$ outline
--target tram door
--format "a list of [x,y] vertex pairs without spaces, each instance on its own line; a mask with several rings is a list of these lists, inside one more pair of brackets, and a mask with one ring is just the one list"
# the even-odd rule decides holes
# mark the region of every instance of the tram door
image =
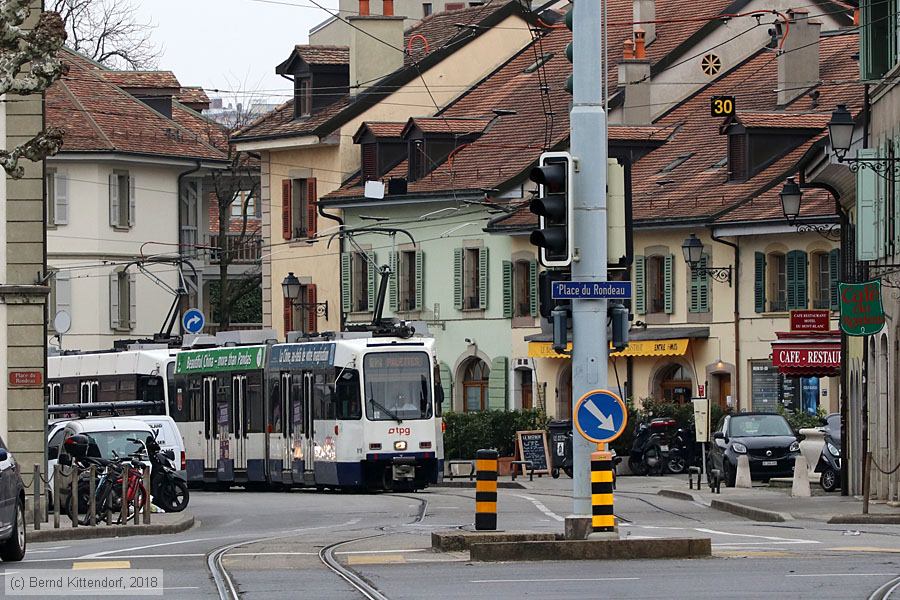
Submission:
[[248,383],[246,375],[234,375],[232,379],[233,425],[233,431],[230,442],[235,471],[240,470],[246,472],[247,466],[247,459],[246,444],[248,435],[249,417],[250,413],[248,403],[249,399],[248,392]]
[[204,470],[209,470],[216,471],[219,452],[218,428],[217,424],[218,416],[216,400],[216,377],[204,377],[202,383],[202,397],[205,429],[204,434],[206,441],[206,449],[204,463]]
[[302,422],[303,436],[304,471],[313,473],[315,464],[315,451],[316,445],[315,438],[313,393],[314,377],[312,373],[304,373],[303,398],[303,417]]
[[287,484],[292,482],[292,442],[291,438],[292,432],[291,405],[290,399],[291,395],[292,375],[288,373],[281,373],[279,407],[280,414],[281,436],[272,442],[277,448],[273,448],[272,455],[276,460],[280,459],[282,464],[282,481]]

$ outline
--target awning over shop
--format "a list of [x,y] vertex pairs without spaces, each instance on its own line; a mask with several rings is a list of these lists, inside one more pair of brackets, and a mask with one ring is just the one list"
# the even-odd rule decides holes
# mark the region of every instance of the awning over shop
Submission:
[[[610,356],[614,358],[621,357],[647,357],[680,356],[686,354],[691,339],[704,339],[709,337],[709,330],[706,326],[695,328],[640,328],[631,330],[628,348],[621,352],[611,352]],[[552,347],[552,342],[548,341],[550,334],[538,334],[526,338],[529,342],[527,355],[531,358],[568,358],[568,356],[556,353]],[[571,341],[567,347],[567,351],[571,352]]]
[[841,353],[840,332],[834,331],[816,334],[802,333],[776,333],[779,339],[772,342],[772,364],[783,374],[789,376],[814,377],[828,377],[840,375]]

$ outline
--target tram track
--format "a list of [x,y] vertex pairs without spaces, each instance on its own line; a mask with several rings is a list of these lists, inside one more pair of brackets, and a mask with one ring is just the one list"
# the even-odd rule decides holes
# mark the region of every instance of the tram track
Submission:
[[[341,578],[368,600],[389,600],[377,588],[358,573],[341,563],[336,556],[337,549],[361,541],[392,535],[394,534],[385,531],[377,534],[356,537],[339,541],[323,547],[318,551],[318,557],[322,564]],[[301,531],[246,540],[222,546],[207,553],[207,566],[217,590],[220,600],[239,600],[240,594],[232,577],[221,562],[228,552],[242,546],[281,539],[302,533]],[[406,525],[414,525],[422,522],[426,516],[427,500],[411,496],[391,495],[390,497],[417,501],[419,505],[415,519]]]

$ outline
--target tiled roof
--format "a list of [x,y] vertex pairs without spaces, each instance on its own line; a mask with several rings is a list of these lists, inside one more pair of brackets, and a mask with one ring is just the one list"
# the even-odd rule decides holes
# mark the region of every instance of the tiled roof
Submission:
[[182,87],[180,93],[175,96],[175,99],[184,104],[210,104],[210,99],[202,87],[196,86],[189,87]]
[[737,112],[736,120],[746,128],[797,129],[813,129],[818,130],[826,127],[830,119],[830,113],[803,113],[781,112],[747,112]]
[[492,119],[483,117],[470,118],[464,117],[459,118],[423,117],[414,117],[409,120],[404,129],[404,133],[414,127],[427,134],[447,134],[462,135],[480,133],[491,123]]
[[180,90],[182,86],[172,71],[127,71],[99,70],[97,71],[104,80],[117,86],[124,89],[135,88],[162,89],[173,89]]
[[46,91],[46,125],[63,128],[64,132],[62,152],[111,152],[172,157],[189,159],[224,160],[226,156],[195,132],[160,114],[118,87],[107,82],[95,64],[67,49],[60,54],[70,71]]
[[296,45],[295,49],[297,53],[307,64],[316,65],[344,65],[349,64],[349,47],[345,46],[323,45]]
[[[405,60],[406,65],[415,63],[437,49],[459,38],[470,36],[469,28],[473,27],[498,10],[504,7],[505,3],[500,1],[494,0],[483,5],[470,7],[453,11],[445,11],[428,16],[405,32],[404,42],[407,53]],[[416,36],[421,36],[425,38],[425,43],[421,38]]]
[[403,122],[389,122],[367,121],[362,123],[353,137],[355,144],[365,131],[369,131],[375,138],[400,138],[407,124]]

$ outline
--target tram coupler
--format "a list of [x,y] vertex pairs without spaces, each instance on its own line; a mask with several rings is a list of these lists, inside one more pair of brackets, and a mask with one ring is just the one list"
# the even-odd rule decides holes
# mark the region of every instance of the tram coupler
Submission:
[[397,457],[392,459],[391,468],[392,466],[392,480],[399,483],[411,483],[415,481],[416,475],[416,459],[410,458]]

